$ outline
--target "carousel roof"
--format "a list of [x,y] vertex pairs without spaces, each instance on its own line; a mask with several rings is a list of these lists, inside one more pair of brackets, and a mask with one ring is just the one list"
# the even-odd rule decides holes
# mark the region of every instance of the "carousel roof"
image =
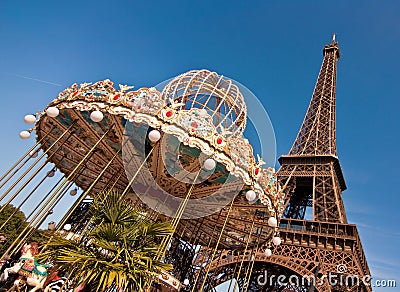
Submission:
[[[249,238],[252,218],[256,218],[254,226],[260,229],[261,240],[265,241],[274,234],[274,228],[270,228],[266,222],[270,216],[278,217],[282,210],[283,196],[279,188],[273,169],[262,169],[262,158],[255,159],[251,145],[242,135],[246,120],[246,105],[238,87],[222,76],[206,70],[196,70],[180,75],[167,84],[161,93],[152,87],[133,90],[131,86],[120,85],[118,90],[109,79],[93,83],[74,84],[61,92],[40,116],[35,128],[42,148],[58,169],[83,190],[94,184],[90,195],[111,187],[124,191],[133,187],[129,197],[133,200],[139,199],[163,216],[172,217],[189,191],[191,196],[178,227],[184,239],[190,241],[196,232],[200,232],[199,243],[214,244],[223,222],[221,218],[229,213],[226,207],[233,200],[232,210],[221,247],[244,246]],[[210,170],[205,170],[202,165],[209,159],[214,161]],[[155,143],[149,135],[155,128],[159,134]],[[57,140],[66,130],[68,134]],[[145,164],[145,171],[137,172]],[[257,239],[253,237],[250,244]]]

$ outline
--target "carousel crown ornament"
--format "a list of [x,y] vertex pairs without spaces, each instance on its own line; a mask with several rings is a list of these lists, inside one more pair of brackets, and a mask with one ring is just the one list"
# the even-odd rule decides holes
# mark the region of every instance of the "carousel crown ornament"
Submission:
[[[35,130],[37,143],[27,153],[0,181],[9,181],[20,163],[25,163],[23,158],[32,159],[33,166],[16,180],[27,179],[25,186],[44,169],[46,178],[57,175],[62,176],[51,191],[42,197],[36,209],[28,217],[31,227],[38,228],[66,193],[76,196],[78,187],[82,191],[71,208],[60,221],[55,230],[83,231],[89,224],[79,225],[79,218],[74,217],[87,196],[94,197],[103,190],[116,189],[128,200],[144,209],[143,214],[154,220],[170,221],[174,230],[173,236],[165,237],[157,257],[166,259],[180,256],[172,247],[175,239],[193,247],[202,246],[208,251],[191,263],[195,275],[189,279],[188,271],[176,273],[178,280],[173,278],[177,287],[195,287],[203,289],[213,259],[221,254],[221,250],[234,249],[244,251],[264,249],[267,256],[271,255],[273,247],[281,243],[278,233],[279,219],[283,211],[284,194],[278,182],[274,168],[262,168],[265,163],[260,156],[254,157],[252,146],[243,134],[246,127],[247,111],[243,95],[231,79],[207,70],[193,70],[173,78],[161,92],[153,87],[133,90],[133,86],[120,85],[116,89],[113,82],[108,79],[92,83],[74,84],[61,92],[41,113],[25,115],[24,121],[34,127],[19,134],[22,139],[28,139]],[[22,231],[5,253],[15,252],[32,230],[28,228]],[[9,204],[22,193],[20,188],[12,194],[13,186],[3,193],[0,200],[7,199]],[[28,173],[36,166],[40,169],[28,177]],[[46,165],[50,162],[56,166],[46,170]],[[35,189],[28,195],[33,197]]]

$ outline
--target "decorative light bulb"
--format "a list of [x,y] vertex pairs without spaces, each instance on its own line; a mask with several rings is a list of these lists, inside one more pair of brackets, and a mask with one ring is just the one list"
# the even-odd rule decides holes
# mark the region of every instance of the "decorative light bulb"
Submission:
[[91,120],[94,122],[98,122],[102,121],[102,120],[104,117],[103,113],[101,111],[95,110],[97,111],[93,111],[90,115]]
[[148,136],[150,141],[154,143],[158,141],[161,137],[161,135],[159,131],[157,130],[153,130],[149,132]]
[[268,224],[269,226],[274,228],[277,227],[277,219],[274,217],[270,217],[268,220]]
[[34,115],[30,114],[26,115],[24,118],[24,122],[27,124],[34,124],[36,121],[36,117]]
[[250,190],[246,192],[246,199],[249,201],[253,201],[255,200],[257,195],[256,194],[253,190]]
[[19,137],[24,140],[29,138],[30,136],[30,132],[25,130],[23,132],[22,130],[19,134]]
[[186,287],[189,283],[189,279],[185,278],[187,279],[184,279],[183,283]]
[[203,110],[202,108],[199,112],[199,115],[203,117],[207,115],[208,114],[207,110],[203,108]]
[[205,160],[203,165],[206,170],[211,170],[215,168],[216,166],[216,161],[214,159],[210,158]]
[[272,240],[275,246],[276,244],[277,246],[281,244],[281,238],[279,237],[273,237],[273,240]]
[[72,227],[71,224],[65,224],[63,229],[67,231],[70,231]]
[[50,107],[46,109],[46,113],[48,116],[53,118],[58,116],[59,114],[59,109],[56,107]]
[[272,253],[271,249],[267,248],[266,250],[265,248],[264,254],[268,257],[269,257],[273,254]]

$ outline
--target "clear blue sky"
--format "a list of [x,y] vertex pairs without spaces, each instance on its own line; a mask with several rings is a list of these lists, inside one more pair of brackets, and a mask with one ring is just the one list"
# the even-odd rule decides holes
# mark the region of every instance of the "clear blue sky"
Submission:
[[4,171],[34,141],[21,141],[18,137],[19,130],[27,128],[22,119],[25,114],[43,109],[59,91],[73,83],[110,78],[117,83],[127,83],[137,86],[151,86],[187,70],[206,68],[236,79],[253,91],[262,101],[270,116],[276,133],[278,155],[287,153],[296,135],[309,102],[322,59],[322,47],[331,40],[332,33],[336,32],[342,55],[338,65],[337,94],[337,135],[338,151],[348,188],[343,195],[349,221],[358,225],[364,247],[373,276],[379,278],[393,279],[399,276],[400,260],[398,249],[400,245],[398,172],[399,158],[399,91],[400,5],[397,1],[270,1],[147,1],[96,1],[0,1],[0,113],[0,137],[1,141],[0,170]]

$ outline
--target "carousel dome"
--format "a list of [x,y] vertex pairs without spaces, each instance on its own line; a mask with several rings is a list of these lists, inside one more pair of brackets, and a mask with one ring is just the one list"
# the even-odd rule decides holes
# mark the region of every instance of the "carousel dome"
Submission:
[[236,85],[230,80],[221,75],[207,70],[192,70],[176,77],[166,85],[161,94],[162,99],[166,100],[170,105],[179,110],[191,110],[195,109],[200,110],[203,115],[210,115],[212,123],[215,127],[219,134],[225,137],[241,137],[245,128],[246,124],[247,111],[243,96]]

